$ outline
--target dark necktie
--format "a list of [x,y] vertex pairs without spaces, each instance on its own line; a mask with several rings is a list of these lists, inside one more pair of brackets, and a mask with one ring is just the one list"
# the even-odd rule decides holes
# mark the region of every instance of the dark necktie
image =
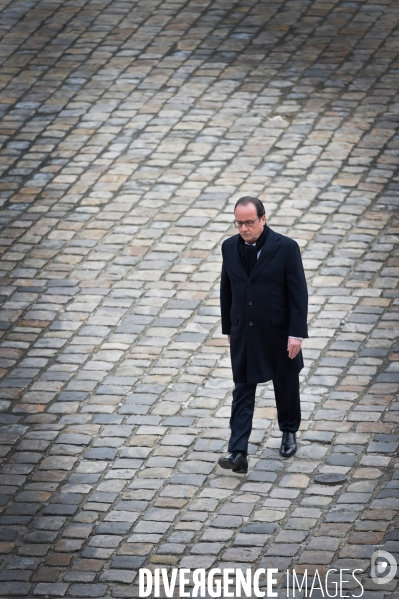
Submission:
[[243,254],[244,261],[244,267],[246,272],[249,277],[257,261],[257,254],[258,250],[256,245],[244,244],[244,256]]
[[268,233],[268,228],[269,227],[265,226],[261,235],[257,240],[255,245],[251,245],[246,243],[241,237],[239,238],[241,246],[241,255],[243,263],[244,268],[248,277],[249,277],[257,261],[257,255],[260,250],[263,246],[266,240]]

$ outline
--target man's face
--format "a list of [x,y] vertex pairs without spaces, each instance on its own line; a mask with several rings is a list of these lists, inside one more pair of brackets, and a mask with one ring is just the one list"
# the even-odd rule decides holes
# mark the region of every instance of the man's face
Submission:
[[247,227],[244,223],[238,230],[242,238],[249,244],[255,243],[263,231],[264,226],[266,222],[265,214],[259,219],[257,215],[256,207],[251,202],[246,205],[238,205],[235,211],[235,221],[247,221],[251,220],[255,222],[252,227]]

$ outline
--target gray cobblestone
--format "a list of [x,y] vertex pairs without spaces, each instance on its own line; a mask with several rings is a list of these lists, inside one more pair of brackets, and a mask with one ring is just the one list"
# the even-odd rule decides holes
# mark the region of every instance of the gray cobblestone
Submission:
[[[0,149],[0,302],[0,507],[1,597],[138,597],[137,572],[140,567],[226,567],[368,568],[375,545],[397,554],[396,516],[399,504],[397,477],[399,358],[398,334],[397,175],[398,161],[395,30],[399,16],[395,3],[290,2],[186,3],[46,3],[17,1],[0,7],[3,26]],[[247,477],[224,472],[215,464],[227,447],[232,384],[228,345],[220,330],[218,295],[222,240],[236,232],[232,226],[234,201],[247,193],[265,201],[269,226],[299,242],[310,290],[309,338],[304,345],[305,367],[301,374],[303,418],[296,457],[284,462],[277,453],[280,443],[271,383],[258,386],[256,416],[249,446],[250,466]],[[386,599],[397,595],[395,579],[385,593],[364,576],[365,598]],[[347,483],[329,488],[314,483],[316,473],[345,473]]]

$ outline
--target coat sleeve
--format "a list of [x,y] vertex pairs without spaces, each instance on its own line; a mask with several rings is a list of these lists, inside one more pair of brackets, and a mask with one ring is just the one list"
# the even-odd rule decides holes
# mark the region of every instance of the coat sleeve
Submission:
[[[224,263],[222,265],[220,292],[221,319],[222,327],[222,333],[228,335],[230,334],[231,327],[231,323],[230,314],[232,303],[232,294],[231,283],[226,269]],[[223,254],[223,248],[222,251]]]
[[297,243],[293,239],[287,255],[286,274],[286,280],[288,295],[289,317],[289,336],[307,338],[308,336],[307,323],[308,301],[308,294],[306,280],[299,247]]

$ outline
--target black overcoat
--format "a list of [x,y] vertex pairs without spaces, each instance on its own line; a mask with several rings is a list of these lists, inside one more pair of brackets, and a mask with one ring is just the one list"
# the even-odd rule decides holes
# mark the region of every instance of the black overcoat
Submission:
[[303,367],[302,351],[293,359],[288,358],[287,345],[289,336],[307,338],[307,318],[308,294],[299,246],[294,240],[277,233],[269,228],[267,237],[258,259],[249,277],[246,273],[241,259],[239,247],[239,234],[228,238],[222,245],[223,262],[221,280],[221,303],[222,333],[230,335],[230,350],[234,382],[251,384],[264,382],[277,378],[300,372]]

